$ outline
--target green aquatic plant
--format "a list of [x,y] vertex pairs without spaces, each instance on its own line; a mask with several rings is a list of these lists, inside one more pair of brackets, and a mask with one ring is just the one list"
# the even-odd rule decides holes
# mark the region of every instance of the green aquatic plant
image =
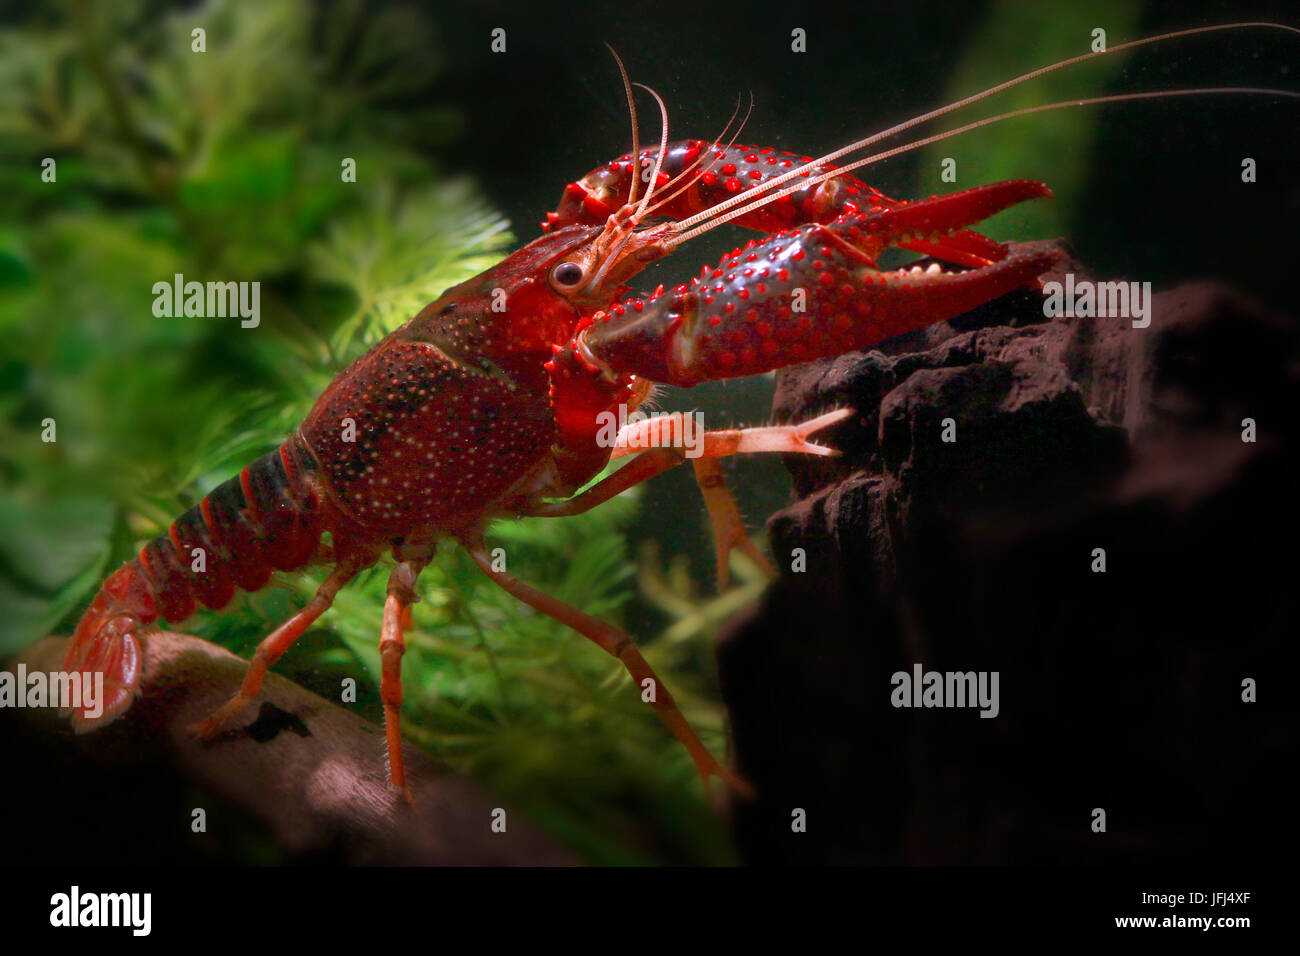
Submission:
[[[359,4],[341,3],[324,12],[297,0],[210,3],[199,12],[154,16],[148,3],[81,4],[0,34],[0,342],[0,603],[0,654],[9,655],[47,632],[67,632],[103,577],[211,489],[284,439],[328,383],[348,362],[452,285],[497,262],[513,238],[470,181],[446,177],[428,155],[456,134],[456,113],[432,106],[412,114],[408,94],[426,89],[437,68],[435,33],[425,19],[400,7],[361,17]],[[705,804],[689,759],[631,687],[621,665],[571,631],[524,607],[490,583],[463,553],[449,548],[423,574],[405,661],[405,734],[433,755],[479,780],[593,862],[724,862],[731,858],[721,826]],[[587,611],[618,622],[635,581],[626,535],[637,497],[630,493],[584,516],[499,525],[488,541],[508,545],[512,573]],[[361,713],[379,720],[377,645],[387,566],[362,574],[276,669],[336,700],[341,676],[359,677]],[[187,622],[187,630],[244,655],[313,593],[323,574],[309,570]],[[261,282],[261,322],[243,329],[238,319],[156,316],[153,285],[177,274]],[[707,666],[656,640],[641,645],[711,750],[723,750],[721,712]],[[208,54],[191,54],[191,26],[206,24]],[[343,159],[355,161],[356,183],[340,176]],[[53,182],[41,178],[45,158],[56,161]]]

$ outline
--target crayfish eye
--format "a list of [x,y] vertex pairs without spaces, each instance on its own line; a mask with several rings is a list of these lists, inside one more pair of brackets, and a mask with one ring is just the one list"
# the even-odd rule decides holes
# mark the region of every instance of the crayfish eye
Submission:
[[584,280],[584,271],[581,265],[575,262],[563,262],[555,267],[552,272],[552,280],[555,285],[564,289],[570,289],[579,285]]

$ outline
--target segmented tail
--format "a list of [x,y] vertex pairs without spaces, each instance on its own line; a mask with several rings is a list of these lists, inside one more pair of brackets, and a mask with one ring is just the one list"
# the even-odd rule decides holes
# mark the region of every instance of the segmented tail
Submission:
[[223,483],[173,523],[167,534],[156,538],[106,580],[79,623],[65,653],[64,671],[82,673],[82,687],[102,673],[105,698],[93,714],[86,703],[70,712],[74,727],[79,733],[102,726],[126,711],[139,691],[143,659],[140,631],[160,618],[175,625],[192,615],[200,603],[213,610],[229,604],[237,589],[251,592],[264,588],[274,570],[293,571],[310,562],[324,529],[320,501],[310,477],[316,466],[314,458],[297,437],[249,465],[238,476]]

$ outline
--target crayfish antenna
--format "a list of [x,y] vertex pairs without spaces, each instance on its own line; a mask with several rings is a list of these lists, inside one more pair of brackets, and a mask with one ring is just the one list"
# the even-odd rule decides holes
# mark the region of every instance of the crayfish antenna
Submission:
[[[661,114],[661,135],[660,146],[647,188],[646,194],[637,208],[634,221],[639,222],[644,217],[648,205],[655,191],[662,164],[667,152],[668,128],[668,119],[666,106],[663,100],[657,92],[645,84],[636,83],[636,85],[648,91],[655,99],[659,106]],[[639,178],[639,154],[635,154],[633,170],[634,188],[636,179]]]
[[629,190],[628,205],[636,201],[639,177],[636,167],[640,154],[639,131],[636,107],[629,74],[621,58],[612,45],[606,42],[607,47],[614,58],[618,67],[623,84],[629,111],[632,129],[632,139],[633,175]]

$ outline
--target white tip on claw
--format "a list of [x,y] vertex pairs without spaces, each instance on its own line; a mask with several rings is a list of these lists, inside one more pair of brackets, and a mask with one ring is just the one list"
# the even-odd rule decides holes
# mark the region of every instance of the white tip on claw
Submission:
[[803,423],[796,428],[796,437],[804,446],[799,450],[803,453],[825,456],[838,456],[842,453],[838,450],[807,441],[807,436],[813,433],[852,416],[856,412],[851,408],[842,408],[822,415]]

